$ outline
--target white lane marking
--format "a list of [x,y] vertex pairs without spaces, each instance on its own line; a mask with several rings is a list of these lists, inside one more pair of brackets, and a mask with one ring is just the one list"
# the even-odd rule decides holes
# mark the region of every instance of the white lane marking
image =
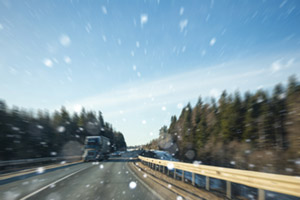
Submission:
[[127,169],[131,172],[131,173],[139,182],[143,184],[143,186],[145,186],[151,193],[152,191],[152,195],[153,193],[158,199],[163,200],[165,199],[163,198],[155,191],[151,188],[144,182],[136,175],[135,174],[130,168],[129,166],[128,168],[128,161],[126,164]]
[[[19,176],[27,175],[31,173],[36,172],[36,169],[38,168],[29,168],[31,169],[26,169],[13,172],[7,173],[0,175],[0,180],[4,180],[9,178],[13,178]],[[83,161],[77,161],[73,162],[64,164],[57,164],[41,166],[39,167],[43,167],[46,169],[44,170],[55,169],[61,167],[66,167],[73,164],[81,163]]]
[[87,168],[82,168],[84,169],[79,170],[68,175],[62,178],[47,185],[31,193],[20,199],[21,200],[25,200],[44,190],[46,189],[52,185],[54,185],[59,182],[73,175],[78,173],[83,170]]

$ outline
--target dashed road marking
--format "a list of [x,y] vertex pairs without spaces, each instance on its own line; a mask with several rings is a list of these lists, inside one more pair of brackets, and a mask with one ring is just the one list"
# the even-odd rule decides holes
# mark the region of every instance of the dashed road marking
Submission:
[[80,172],[88,168],[84,168],[82,169],[81,169],[66,176],[65,176],[62,178],[47,185],[31,193],[20,199],[21,200],[25,200],[44,190],[48,188],[52,185],[56,185],[55,184],[60,182],[67,178]]

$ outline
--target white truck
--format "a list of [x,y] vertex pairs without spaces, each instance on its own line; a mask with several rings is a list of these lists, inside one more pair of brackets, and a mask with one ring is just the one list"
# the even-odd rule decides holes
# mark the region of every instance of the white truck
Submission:
[[83,159],[85,162],[92,161],[99,161],[101,160],[108,159],[110,151],[110,140],[107,138],[103,136],[87,136],[85,140],[85,144],[84,149]]

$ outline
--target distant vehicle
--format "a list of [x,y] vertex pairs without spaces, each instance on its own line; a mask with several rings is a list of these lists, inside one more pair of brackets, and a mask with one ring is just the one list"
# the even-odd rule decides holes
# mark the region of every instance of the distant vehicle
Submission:
[[102,160],[107,159],[109,158],[110,148],[110,140],[107,138],[103,136],[87,136],[85,140],[85,142],[83,158],[85,162],[90,161],[98,161]]
[[158,159],[164,160],[177,161],[179,160],[175,158],[170,154],[171,153],[164,151],[160,151],[156,150],[153,152],[157,155]]
[[111,153],[111,156],[118,157],[120,157],[122,153],[120,151],[116,151],[116,152]]
[[147,150],[143,151],[140,155],[146,157],[158,159],[164,160],[177,161],[179,160],[177,159],[175,159],[172,155],[167,152],[163,151],[154,150],[146,151]]

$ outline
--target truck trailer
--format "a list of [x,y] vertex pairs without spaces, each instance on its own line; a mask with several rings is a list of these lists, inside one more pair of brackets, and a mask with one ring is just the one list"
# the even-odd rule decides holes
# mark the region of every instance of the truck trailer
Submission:
[[98,161],[108,159],[110,151],[110,140],[107,138],[103,136],[87,136],[85,140],[84,150],[83,159],[85,162],[92,161]]

